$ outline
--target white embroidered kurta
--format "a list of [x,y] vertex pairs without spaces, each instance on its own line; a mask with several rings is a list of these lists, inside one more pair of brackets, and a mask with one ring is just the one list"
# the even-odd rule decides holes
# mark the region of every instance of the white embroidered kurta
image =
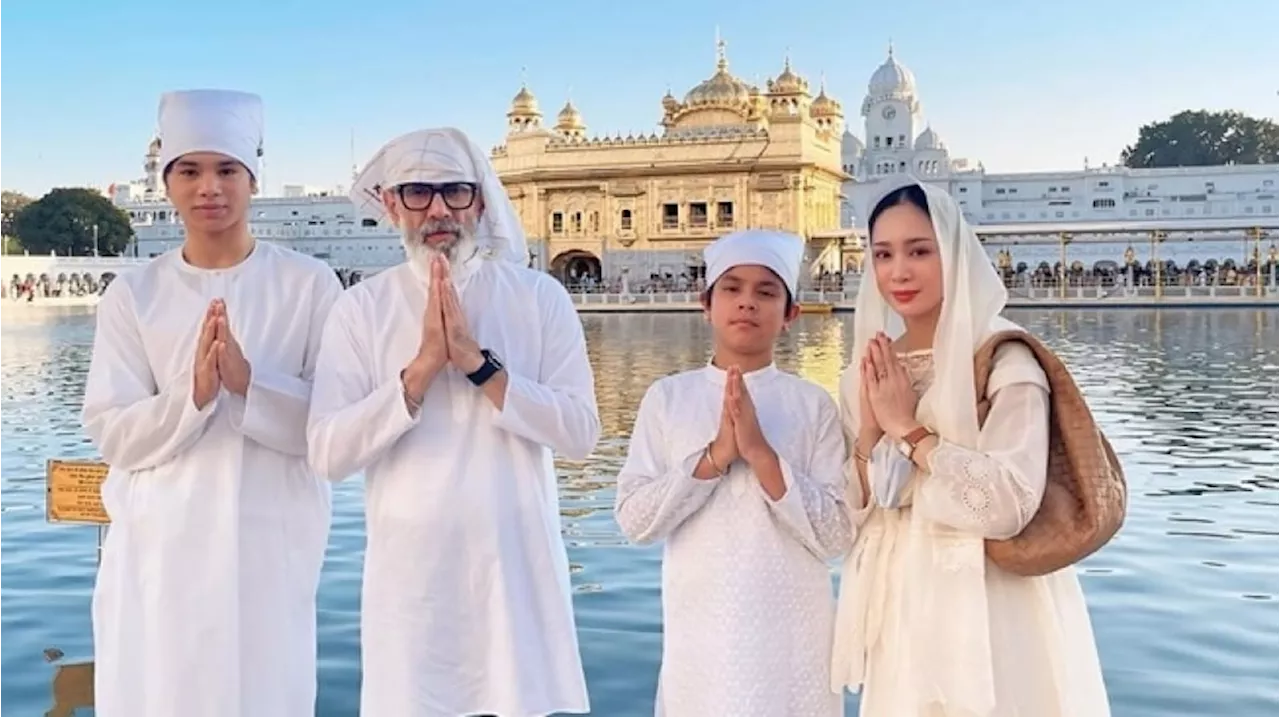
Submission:
[[[261,715],[301,717],[314,714],[316,682],[316,592],[330,524],[330,486],[307,465],[305,432],[311,384],[326,313],[343,289],[330,268],[315,259],[260,241],[250,256],[236,267],[207,271],[187,265],[176,248],[138,270],[119,274],[101,299],[83,410],[84,429],[112,468],[102,493],[111,520],[93,598],[96,712],[103,717],[257,717]],[[252,383],[244,398],[223,391],[201,411],[193,403],[193,361],[202,321],[210,301],[224,298],[232,332],[252,367]]]
[[828,560],[844,553],[851,543],[849,518],[844,503],[846,450],[835,403],[821,387],[770,366],[744,376],[765,437],[779,457],[787,492],[774,502],[745,463],[736,461],[729,475],[705,481],[692,476],[705,448],[717,434],[723,403],[725,372],[713,366],[660,379],[646,393],[640,405],[626,463],[617,480],[616,517],[627,538],[641,544],[664,540],[662,591],[664,631],[656,714],[668,717],[832,717],[842,714],[841,698],[829,690],[830,652],[835,604]]
[[[990,715],[975,715],[935,703],[927,705],[914,680],[917,675],[965,670],[965,661],[948,662],[935,636],[918,634],[934,616],[910,615],[910,592],[921,589],[912,574],[935,567],[921,564],[912,542],[933,540],[926,529],[913,531],[913,516],[975,535],[999,540],[1018,534],[1036,512],[1045,488],[1049,438],[1049,385],[1028,349],[1010,344],[999,349],[990,384],[997,389],[976,452],[942,440],[930,456],[928,473],[915,472],[907,486],[902,508],[882,509],[871,502],[853,514],[858,536],[843,571],[833,671],[836,689],[863,681],[860,715],[870,717],[1107,717],[1109,710],[1091,626],[1080,584],[1073,567],[1040,578],[1011,575],[985,560],[985,581],[996,708]],[[932,382],[931,351],[902,354],[918,394]],[[873,452],[872,461],[906,461],[885,441]],[[856,436],[857,403],[841,407],[849,435]],[[862,503],[857,480],[850,483],[850,506]]]
[[334,481],[365,471],[367,537],[361,611],[362,667],[361,714],[369,716],[432,717],[482,713],[514,717],[589,710],[572,609],[568,561],[562,537],[553,453],[582,460],[594,449],[600,428],[582,324],[565,289],[552,276],[503,261],[474,259],[458,271],[460,300],[474,339],[504,362],[509,379],[502,412],[455,367],[445,368],[430,385],[416,418],[407,411],[399,375],[419,349],[427,292],[407,263],[355,285],[336,305],[326,329],[309,430],[312,465]]

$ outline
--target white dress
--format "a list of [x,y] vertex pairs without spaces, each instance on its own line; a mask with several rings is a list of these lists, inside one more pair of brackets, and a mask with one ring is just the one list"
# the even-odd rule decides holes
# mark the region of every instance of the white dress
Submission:
[[325,332],[322,356],[317,372],[309,432],[312,463],[333,481],[365,472],[367,537],[361,611],[362,684],[361,715],[415,717],[492,714],[514,717],[589,710],[572,609],[568,561],[562,537],[553,453],[581,460],[593,450],[601,430],[581,321],[565,289],[551,276],[507,262],[477,258],[453,271],[473,338],[504,362],[509,379],[502,412],[457,370],[449,366],[432,382],[416,417],[407,411],[399,375],[419,348],[427,288],[406,263],[351,287],[335,306]]
[[[997,384],[997,372],[1019,373],[1032,379],[1012,381],[996,392],[976,452],[942,441],[930,456],[928,474],[915,473],[899,509],[882,509],[871,502],[853,515],[859,532],[843,571],[833,673],[836,688],[862,684],[861,717],[1107,717],[1109,709],[1086,603],[1073,567],[1042,577],[1016,577],[985,560],[985,583],[995,710],[982,716],[928,699],[916,677],[938,672],[956,673],[962,681],[965,662],[949,662],[935,635],[919,634],[934,616],[913,616],[908,607],[912,591],[920,591],[911,571],[934,568],[919,565],[911,542],[928,539],[912,533],[912,513],[968,533],[996,539],[1015,536],[1035,513],[1044,490],[1048,454],[1049,400],[1047,379],[1025,347],[1009,345],[998,352],[992,382]],[[917,393],[923,393],[932,379],[932,353],[925,351],[903,355]],[[907,460],[883,442],[873,456],[874,460]],[[851,434],[856,434],[856,405],[842,407]],[[851,495],[861,503],[857,481],[851,482]],[[951,653],[978,656],[963,649]]]
[[[83,411],[85,430],[112,468],[102,492],[111,520],[93,597],[96,714],[105,717],[257,717],[314,715],[316,686],[316,591],[327,542],[330,514],[330,486],[311,471],[306,460],[306,416],[324,319],[342,289],[332,269],[321,262],[267,242],[258,242],[248,259],[229,269],[206,270],[187,265],[176,248],[139,269],[119,274],[101,298]],[[244,398],[224,392],[200,411],[192,401],[192,366],[202,318],[213,298],[224,298],[231,328],[252,368],[252,384]]]
[[748,467],[739,460],[726,477],[699,481],[692,475],[705,447],[717,434],[723,402],[725,373],[711,366],[661,379],[650,387],[641,402],[626,464],[617,479],[616,517],[627,538],[641,544],[665,540],[662,585],[664,636],[656,714],[668,717],[835,717],[842,714],[842,699],[828,689],[834,608],[831,571],[825,561],[843,554],[851,544],[849,521],[845,505],[845,445],[834,400],[819,386],[770,366],[744,376],[765,436],[779,457],[787,489],[781,500],[772,501]]

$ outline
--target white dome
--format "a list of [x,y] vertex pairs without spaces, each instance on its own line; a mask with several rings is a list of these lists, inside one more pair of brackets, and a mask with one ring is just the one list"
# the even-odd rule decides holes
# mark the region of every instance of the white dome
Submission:
[[888,57],[884,63],[873,73],[868,85],[868,95],[875,97],[897,94],[915,94],[915,82],[914,75],[904,66],[898,63],[894,56],[892,46],[890,46]]
[[936,149],[941,150],[945,150],[945,145],[937,133],[929,126],[915,139],[914,150],[931,150]]

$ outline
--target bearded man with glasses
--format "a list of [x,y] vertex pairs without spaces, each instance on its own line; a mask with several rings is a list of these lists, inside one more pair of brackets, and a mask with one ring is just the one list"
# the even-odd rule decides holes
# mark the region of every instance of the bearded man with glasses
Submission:
[[457,129],[417,131],[391,141],[368,163],[353,187],[352,198],[360,212],[400,229],[408,260],[349,289],[335,304],[325,328],[314,384],[308,430],[310,460],[316,471],[334,481],[359,472],[365,473],[367,538],[361,616],[362,666],[361,714],[424,717],[428,715],[539,715],[590,711],[572,609],[567,556],[561,533],[553,453],[580,460],[593,450],[601,428],[582,326],[566,289],[550,275],[527,268],[527,243],[514,208],[486,155]]

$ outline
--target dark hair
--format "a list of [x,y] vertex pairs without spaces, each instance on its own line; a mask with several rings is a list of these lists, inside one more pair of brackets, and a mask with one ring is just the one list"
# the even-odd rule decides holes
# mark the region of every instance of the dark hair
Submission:
[[[711,301],[715,284],[720,280],[718,279],[710,285],[701,293],[700,298],[704,306],[709,309],[711,305]],[[783,282],[782,284],[785,295],[785,313],[790,313],[794,305],[795,301],[788,286]],[[778,280],[782,281],[780,276]]]
[[904,204],[912,205],[924,212],[926,216],[930,216],[930,211],[927,198],[922,187],[916,184],[912,184],[892,191],[878,202],[870,214],[868,222],[868,232],[872,231],[877,220],[883,212],[894,206]]

